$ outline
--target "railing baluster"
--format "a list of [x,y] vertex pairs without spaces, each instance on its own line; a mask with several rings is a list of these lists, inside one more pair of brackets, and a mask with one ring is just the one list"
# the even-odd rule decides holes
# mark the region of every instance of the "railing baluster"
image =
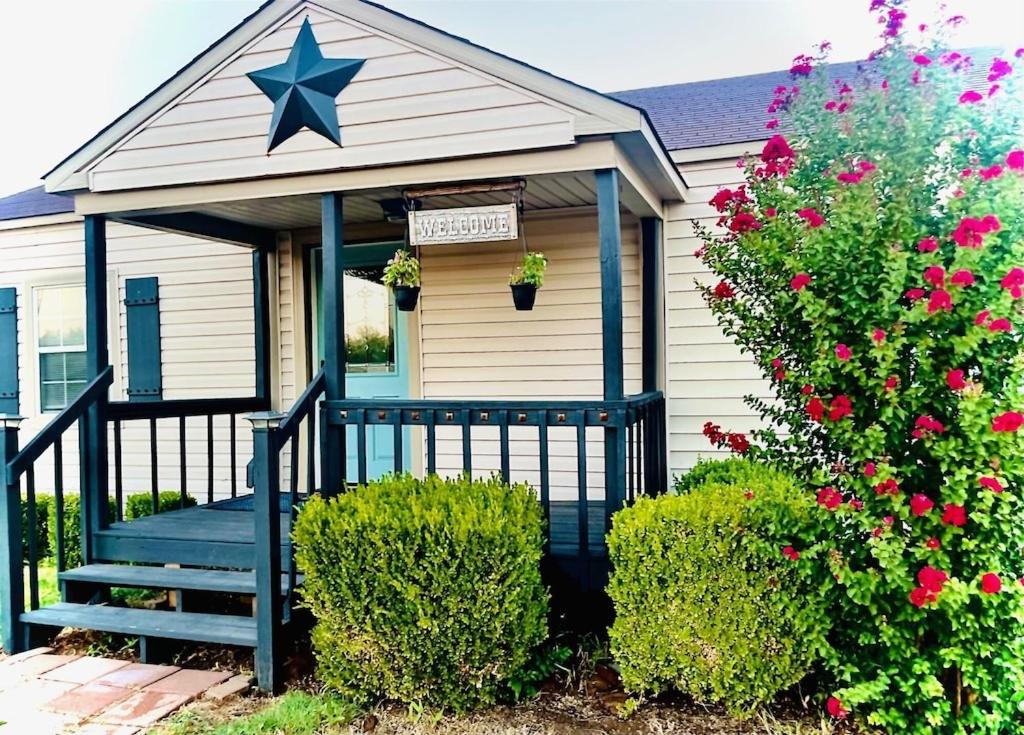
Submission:
[[403,472],[404,456],[402,418],[402,412],[400,409],[392,412],[393,443],[394,461],[394,473],[399,474]]
[[[115,479],[114,483],[115,495],[115,520],[119,522],[123,521],[123,477],[122,454],[122,429],[120,420],[114,421],[114,467]],[[59,437],[54,448],[61,443]]]
[[428,474],[436,474],[437,469],[436,464],[436,435],[435,414],[433,410],[429,409],[424,412],[426,418],[427,438],[427,470]]
[[540,482],[540,499],[546,527],[549,531],[545,534],[544,547],[544,553],[550,552],[551,525],[550,481],[549,466],[549,450],[547,416],[547,411],[541,411],[538,429],[539,462]]
[[467,409],[462,411],[462,439],[463,471],[467,477],[472,477],[472,457],[471,434],[470,411]]
[[159,510],[159,490],[157,440],[157,424],[155,418],[151,418],[149,422],[150,446],[151,484],[152,514],[157,514]]
[[312,496],[316,488],[316,448],[317,444],[316,439],[317,434],[316,429],[317,425],[316,420],[315,401],[313,406],[311,406],[308,414],[307,423],[307,496]]
[[501,476],[504,483],[510,484],[510,458],[508,412],[503,410],[498,412],[501,471]]
[[634,482],[635,478],[634,471],[634,427],[631,422],[627,427],[626,431],[627,453],[627,489],[626,487],[627,502],[631,502],[634,497]]
[[187,476],[187,443],[186,420],[186,416],[181,416],[178,423],[179,435],[179,460],[180,482],[179,494],[180,494],[179,504],[181,508],[185,508],[188,481]]
[[35,470],[34,465],[30,465],[26,473],[27,518],[28,556],[29,588],[30,610],[39,609],[38,551],[38,539],[36,538],[38,529],[37,516],[35,482]]
[[[64,514],[63,510],[64,502],[63,459],[63,438],[59,435],[54,444],[54,476],[55,534],[56,548],[53,550],[58,572],[64,571],[65,557],[63,545],[64,531]],[[117,430],[114,437],[118,436]]]
[[297,431],[289,441],[289,459],[290,463],[289,472],[289,490],[291,498],[291,504],[294,505],[297,501],[297,496],[299,473],[299,458],[300,454],[299,435]]
[[213,414],[207,415],[207,478],[208,482],[207,495],[208,503],[214,503],[214,445]]
[[367,458],[366,454],[367,446],[367,435],[366,414],[365,410],[358,410],[357,415],[356,431],[357,435],[357,449],[358,483],[364,486],[367,482]]
[[[579,559],[581,567],[581,578],[585,589],[589,589],[590,568],[589,559],[589,511],[587,465],[586,436],[586,426],[583,416],[579,416],[577,427],[577,465],[578,487],[578,539]],[[605,502],[609,502],[606,497]]]
[[237,457],[236,434],[236,414],[233,413],[229,415],[230,422],[229,427],[229,433],[230,475],[230,490],[232,499],[237,497]]

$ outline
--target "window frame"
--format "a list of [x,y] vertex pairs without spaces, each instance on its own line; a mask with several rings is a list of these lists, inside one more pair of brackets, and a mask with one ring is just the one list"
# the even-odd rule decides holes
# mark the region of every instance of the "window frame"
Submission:
[[[66,400],[62,406],[57,408],[49,408],[44,405],[44,383],[57,385],[57,381],[44,381],[43,368],[42,364],[44,355],[57,354],[65,355],[71,353],[82,354],[88,351],[88,331],[86,321],[86,296],[85,284],[72,280],[58,282],[32,285],[32,295],[33,349],[35,373],[34,388],[36,392],[36,406],[40,415],[60,413],[73,398]],[[82,340],[81,346],[75,345],[44,346],[40,344],[42,334],[40,312],[40,297],[43,291],[54,291],[71,288],[81,290]],[[68,383],[65,370],[65,378],[63,382],[66,396]],[[72,382],[77,383],[81,382],[82,390],[88,384],[88,380]]]

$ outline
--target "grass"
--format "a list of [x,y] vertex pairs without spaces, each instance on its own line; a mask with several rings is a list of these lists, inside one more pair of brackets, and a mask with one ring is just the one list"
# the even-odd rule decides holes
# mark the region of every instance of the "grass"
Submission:
[[195,711],[185,711],[173,716],[154,731],[154,735],[314,735],[325,732],[329,728],[346,726],[360,714],[360,709],[346,700],[330,694],[312,694],[301,691],[292,691],[274,700],[270,700],[267,706],[251,714],[230,717],[226,722],[220,717]]
[[[57,578],[57,573],[56,566],[42,562],[38,566],[39,598],[40,606],[44,607],[60,601],[60,595]],[[26,591],[28,588],[28,581],[29,577],[27,566],[24,573],[25,585]]]

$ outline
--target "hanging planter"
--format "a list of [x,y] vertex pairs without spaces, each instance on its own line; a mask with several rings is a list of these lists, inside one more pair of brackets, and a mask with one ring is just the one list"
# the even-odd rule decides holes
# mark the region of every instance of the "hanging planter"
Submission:
[[509,281],[516,310],[523,311],[529,311],[533,309],[535,303],[537,290],[542,286],[547,266],[547,260],[542,253],[528,251],[524,254],[522,262],[515,269],[511,275]]
[[397,307],[400,311],[411,312],[416,308],[420,291],[420,264],[418,259],[407,250],[398,250],[385,266],[383,274],[383,283],[393,290]]

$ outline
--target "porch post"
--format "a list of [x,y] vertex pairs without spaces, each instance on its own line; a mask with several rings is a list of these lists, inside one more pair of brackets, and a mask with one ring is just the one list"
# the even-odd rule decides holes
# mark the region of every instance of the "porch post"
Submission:
[[657,390],[659,341],[658,306],[660,258],[661,220],[652,216],[641,220],[642,256],[642,391],[648,392]]
[[260,244],[253,248],[253,279],[255,338],[255,396],[264,401],[269,409],[271,396],[270,383],[270,336],[271,332],[269,298],[270,283],[269,276],[269,250],[266,245]]
[[23,651],[26,643],[20,618],[25,606],[21,499],[19,482],[9,482],[6,467],[18,452],[18,433],[21,417],[0,415],[0,490],[3,494],[0,498],[0,645],[9,655]]
[[[81,536],[83,559],[87,565],[93,559],[92,544],[93,534],[108,525],[108,460],[106,418],[108,396],[102,394],[87,410],[82,423],[80,443],[82,474],[81,491],[84,501],[80,504],[82,529]],[[101,215],[87,215],[84,222],[86,300],[86,379],[91,382],[105,370],[109,363],[107,323],[106,260],[106,218]]]
[[[624,399],[623,352],[622,262],[621,257],[621,226],[619,208],[619,179],[617,170],[605,169],[596,171],[602,311],[603,392],[606,401],[618,401]],[[611,517],[624,503],[626,451],[624,431],[618,426],[606,426],[604,446],[605,478],[605,514],[606,530],[610,529]]]
[[[346,352],[344,334],[344,308],[343,197],[341,193],[324,193],[321,197],[323,269],[323,309],[325,396],[326,401],[345,399]],[[325,420],[320,424],[323,433],[322,480],[322,492],[329,497],[341,491],[345,476],[346,455],[344,426],[333,426]]]

